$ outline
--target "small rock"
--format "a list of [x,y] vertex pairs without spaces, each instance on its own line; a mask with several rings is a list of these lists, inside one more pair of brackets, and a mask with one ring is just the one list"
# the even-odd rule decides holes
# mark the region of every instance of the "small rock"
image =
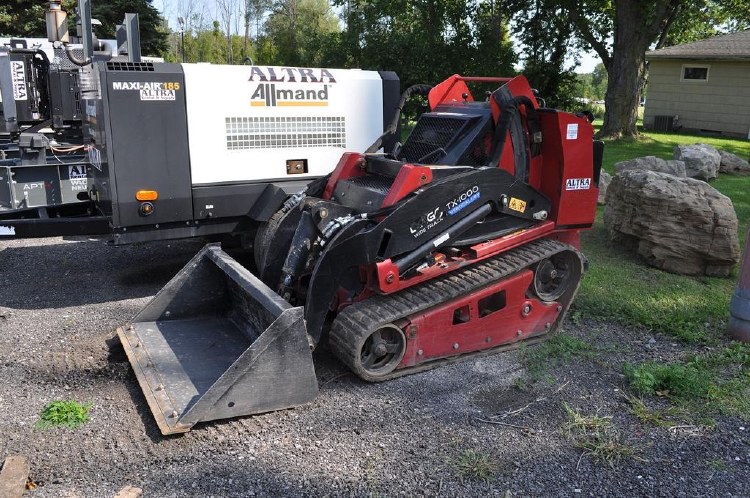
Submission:
[[738,174],[746,175],[750,173],[750,163],[734,154],[719,149],[720,159],[720,165],[719,170],[721,173]]
[[674,159],[685,162],[686,176],[688,177],[706,181],[717,178],[721,161],[721,157],[717,149],[712,146],[705,144],[696,144],[692,145],[679,145],[674,148]]

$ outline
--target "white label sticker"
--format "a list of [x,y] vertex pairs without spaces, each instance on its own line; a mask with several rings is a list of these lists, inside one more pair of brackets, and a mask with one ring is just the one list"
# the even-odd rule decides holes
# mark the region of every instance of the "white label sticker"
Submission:
[[28,99],[26,83],[25,67],[23,61],[11,61],[11,75],[12,79],[14,100],[19,101]]
[[15,234],[15,227],[11,226],[0,226],[0,236],[4,235],[6,236],[11,235],[9,236],[14,236]]
[[567,125],[567,131],[566,138],[569,140],[577,139],[578,135],[578,124],[576,123],[571,123]]
[[435,240],[433,243],[434,246],[437,247],[446,241],[450,239],[450,234],[446,232]]
[[566,180],[566,190],[586,190],[590,189],[591,178],[571,178]]

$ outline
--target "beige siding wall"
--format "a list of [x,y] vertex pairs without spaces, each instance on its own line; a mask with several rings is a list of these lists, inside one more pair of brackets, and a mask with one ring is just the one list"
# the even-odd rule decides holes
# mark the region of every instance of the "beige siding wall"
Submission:
[[[727,134],[747,137],[750,130],[750,62],[686,60],[676,61],[651,60],[649,66],[647,98],[644,113],[644,125],[649,128],[654,122],[654,116],[663,115],[678,115],[680,125],[687,129],[718,131]],[[709,66],[708,81],[681,81],[682,65]]]

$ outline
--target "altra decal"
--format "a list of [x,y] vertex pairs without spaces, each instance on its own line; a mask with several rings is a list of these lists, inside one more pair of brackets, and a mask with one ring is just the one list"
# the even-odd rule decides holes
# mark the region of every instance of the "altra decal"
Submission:
[[26,80],[25,66],[23,61],[11,61],[11,74],[14,100],[19,101],[28,99],[28,94]]
[[586,190],[590,189],[591,182],[591,178],[570,178],[566,180],[566,185],[565,190]]

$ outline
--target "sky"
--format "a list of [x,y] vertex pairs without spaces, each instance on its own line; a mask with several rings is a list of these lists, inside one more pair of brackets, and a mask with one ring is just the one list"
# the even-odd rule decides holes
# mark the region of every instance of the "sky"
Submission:
[[590,73],[594,71],[595,66],[601,62],[600,57],[596,53],[592,51],[591,53],[583,53],[581,57],[580,65],[576,68],[575,73]]

